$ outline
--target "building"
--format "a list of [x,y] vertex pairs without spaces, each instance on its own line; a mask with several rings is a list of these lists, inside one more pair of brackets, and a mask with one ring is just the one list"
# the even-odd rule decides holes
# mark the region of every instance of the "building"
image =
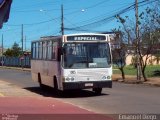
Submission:
[[[158,58],[155,56],[150,54],[148,60],[147,61],[147,65],[160,65],[160,59],[159,61],[160,58]],[[126,61],[126,65],[129,65],[133,64],[133,60],[136,56],[132,54],[128,55],[127,54]],[[145,60],[147,56],[144,56],[143,59]]]

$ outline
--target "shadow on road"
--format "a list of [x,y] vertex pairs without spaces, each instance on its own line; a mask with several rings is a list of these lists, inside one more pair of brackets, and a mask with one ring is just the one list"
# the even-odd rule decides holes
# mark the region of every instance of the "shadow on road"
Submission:
[[57,91],[52,88],[48,87],[47,87],[44,89],[43,89],[39,87],[29,87],[25,88],[22,88],[27,90],[33,92],[46,97],[50,97],[61,98],[75,98],[88,97],[92,97],[99,96],[110,95],[108,94],[104,94],[102,93],[101,95],[97,95],[93,92],[88,90],[70,90],[62,92],[63,91]]

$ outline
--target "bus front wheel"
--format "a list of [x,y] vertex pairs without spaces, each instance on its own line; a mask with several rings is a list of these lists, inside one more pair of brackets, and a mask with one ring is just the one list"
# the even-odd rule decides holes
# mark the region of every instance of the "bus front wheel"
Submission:
[[57,79],[58,78],[54,77],[54,88],[53,88],[57,95],[59,96],[63,96],[63,91],[62,91],[58,89],[58,84]]
[[94,91],[96,95],[100,95],[102,91],[102,88],[93,88],[93,92]]

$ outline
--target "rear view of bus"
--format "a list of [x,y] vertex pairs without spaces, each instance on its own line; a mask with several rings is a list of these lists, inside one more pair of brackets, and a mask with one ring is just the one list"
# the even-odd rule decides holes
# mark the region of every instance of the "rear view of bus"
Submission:
[[63,36],[62,49],[63,47],[62,57],[62,61],[61,59],[62,65],[62,71],[61,71],[63,82],[63,89],[80,89],[93,88],[93,91],[97,94],[101,94],[102,88],[106,87],[111,88],[112,86],[112,82],[111,78],[112,74],[111,55],[110,43],[110,39],[109,35],[99,34],[78,34],[73,35],[67,35]]

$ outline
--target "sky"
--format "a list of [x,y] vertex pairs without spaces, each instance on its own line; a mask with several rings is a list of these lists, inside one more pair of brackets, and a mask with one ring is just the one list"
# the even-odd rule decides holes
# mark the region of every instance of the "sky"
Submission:
[[[76,28],[82,25],[81,29],[87,30],[87,32],[102,31],[110,31],[115,28],[119,27],[120,23],[118,23],[116,19],[106,19],[123,9],[126,8],[131,5],[136,1],[134,0],[13,0],[11,7],[10,16],[8,22],[4,24],[2,29],[0,29],[0,41],[1,41],[1,36],[3,33],[4,47],[5,48],[11,48],[14,43],[14,42],[18,43],[20,47],[22,46],[21,39],[22,23],[23,25],[23,33],[25,42],[24,43],[24,49],[29,50],[30,50],[31,41],[36,40],[43,36],[57,35],[61,35],[61,6],[63,3],[64,21],[64,28]],[[129,16],[134,19],[135,14],[134,9],[131,10],[123,14]],[[64,33],[66,34],[75,33],[81,33],[85,31],[70,31],[65,29]],[[94,22],[95,24],[88,25],[88,24],[93,23]],[[102,21],[100,22],[96,23],[98,22],[96,21]],[[87,25],[89,26],[83,26],[87,24]],[[138,1],[142,1],[144,0],[140,0]],[[0,46],[1,46],[1,42],[0,42]]]

